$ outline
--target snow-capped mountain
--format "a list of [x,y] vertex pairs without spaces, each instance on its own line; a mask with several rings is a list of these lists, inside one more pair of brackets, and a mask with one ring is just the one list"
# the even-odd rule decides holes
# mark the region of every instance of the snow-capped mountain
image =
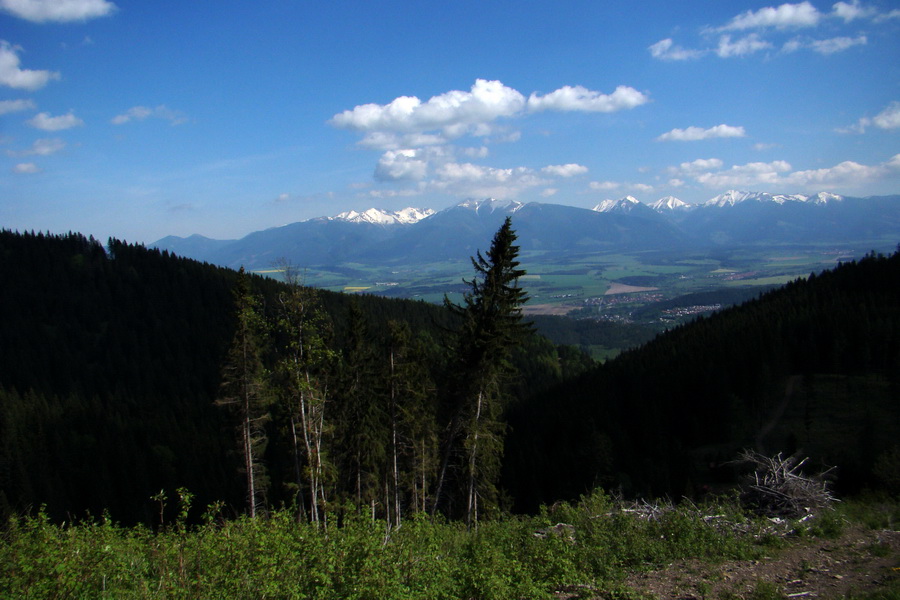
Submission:
[[746,202],[773,203],[782,205],[788,203],[800,203],[823,204],[842,201],[843,197],[836,194],[821,192],[812,196],[797,194],[788,195],[782,194],[772,194],[765,192],[754,192],[730,190],[707,201],[703,206],[711,206],[720,207],[733,206]]
[[346,221],[353,223],[368,223],[380,225],[411,224],[415,223],[432,215],[436,212],[432,209],[424,209],[409,207],[398,211],[387,211],[375,208],[371,208],[363,212],[352,211],[346,211],[327,219],[332,220]]
[[607,213],[616,213],[629,214],[642,203],[632,196],[628,195],[618,200],[606,199],[595,206],[592,210],[596,212]]
[[503,219],[512,214],[522,250],[557,253],[679,249],[796,243],[839,243],[888,237],[900,239],[900,196],[854,198],[823,192],[807,196],[731,190],[699,205],[688,205],[677,198],[665,197],[648,206],[631,196],[598,204],[593,210],[558,204],[524,203],[515,200],[471,199],[437,212],[429,209],[410,208],[393,212],[373,208],[363,212],[346,211],[334,217],[322,217],[255,232],[237,240],[213,240],[200,236],[164,238],[151,245],[187,257],[231,267],[264,268],[283,258],[304,266],[334,266],[351,262],[376,265],[425,263],[466,258],[486,248]]
[[666,196],[649,205],[654,210],[658,212],[670,212],[687,210],[693,207],[693,206],[673,196]]
[[485,199],[468,199],[460,203],[452,208],[461,208],[473,210],[477,213],[487,212],[492,213],[499,211],[510,213],[514,213],[522,208],[524,204],[515,200],[500,200],[491,198]]

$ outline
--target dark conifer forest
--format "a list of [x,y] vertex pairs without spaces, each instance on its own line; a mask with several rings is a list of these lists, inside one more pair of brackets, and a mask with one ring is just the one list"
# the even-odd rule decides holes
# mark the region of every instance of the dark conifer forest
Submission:
[[576,348],[555,345],[519,322],[515,236],[499,235],[476,271],[468,301],[449,309],[419,302],[327,293],[302,286],[302,273],[281,282],[205,264],[113,239],[105,246],[82,236],[0,232],[0,512],[3,516],[45,508],[49,517],[62,521],[105,512],[123,523],[159,523],[158,492],[186,488],[201,508],[221,501],[233,515],[286,507],[312,521],[364,507],[393,524],[417,511],[470,520],[508,510],[527,511],[601,487],[627,495],[703,496],[735,480],[731,461],[742,448],[808,455],[819,465],[836,466],[838,491],[898,485],[900,466],[900,254],[867,257],[793,283],[744,304],[669,331],[605,364],[595,364]]

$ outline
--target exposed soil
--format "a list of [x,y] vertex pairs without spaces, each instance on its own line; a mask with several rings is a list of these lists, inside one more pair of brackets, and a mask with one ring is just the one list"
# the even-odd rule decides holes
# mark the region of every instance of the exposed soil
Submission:
[[900,579],[900,531],[872,531],[859,526],[849,526],[838,539],[831,540],[814,538],[791,540],[786,548],[773,551],[771,556],[753,561],[729,561],[718,564],[710,564],[695,560],[677,562],[658,570],[630,574],[626,581],[626,587],[642,595],[660,599],[749,598],[763,581],[786,598],[842,598],[850,594],[856,596],[869,594],[883,588],[892,580]]

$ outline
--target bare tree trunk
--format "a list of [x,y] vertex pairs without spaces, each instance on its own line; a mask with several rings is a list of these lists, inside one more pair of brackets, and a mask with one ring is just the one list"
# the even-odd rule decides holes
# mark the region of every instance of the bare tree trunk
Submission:
[[477,463],[477,457],[480,428],[480,424],[484,393],[482,389],[479,389],[476,404],[476,412],[473,425],[473,439],[469,455],[469,478],[467,512],[467,525],[470,527],[477,526],[478,516],[478,504],[477,483],[475,470]]

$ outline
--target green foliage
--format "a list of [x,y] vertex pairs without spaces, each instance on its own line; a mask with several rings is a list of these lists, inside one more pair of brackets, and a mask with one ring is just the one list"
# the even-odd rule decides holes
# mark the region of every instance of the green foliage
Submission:
[[[680,558],[722,559],[749,556],[753,546],[752,536],[719,532],[686,508],[654,523],[620,511],[620,506],[600,491],[573,505],[560,505],[535,517],[509,518],[481,523],[477,529],[468,530],[460,523],[428,518],[421,514],[406,519],[401,527],[389,532],[386,521],[355,510],[347,512],[341,526],[324,530],[313,523],[299,522],[292,510],[273,511],[270,516],[219,521],[209,515],[202,526],[186,527],[181,518],[154,532],[142,527],[125,528],[105,519],[54,525],[45,513],[12,519],[2,531],[0,554],[0,596],[7,598],[280,598],[420,600],[550,598],[563,589],[606,590],[604,598],[632,598],[620,584],[625,569],[658,564]],[[185,490],[178,490],[183,514],[191,497]],[[571,527],[554,526],[559,518],[569,519]]]

